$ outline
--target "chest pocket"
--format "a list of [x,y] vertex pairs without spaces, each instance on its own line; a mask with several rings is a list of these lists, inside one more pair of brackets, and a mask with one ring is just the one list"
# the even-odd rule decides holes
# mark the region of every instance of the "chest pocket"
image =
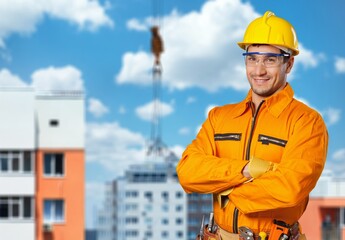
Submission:
[[267,145],[272,144],[277,145],[283,147],[285,147],[287,143],[287,142],[288,141],[277,138],[265,135],[259,134],[258,139],[258,141],[262,143],[263,144]]
[[283,139],[270,136],[261,134],[259,134],[258,137],[258,142],[256,145],[255,152],[255,156],[265,160],[278,163],[280,160],[282,156],[285,147],[288,141]]
[[240,133],[219,133],[214,135],[214,140],[217,141],[230,141],[228,140],[236,141],[240,141],[241,139],[242,134]]
[[214,140],[216,145],[215,154],[216,156],[220,157],[224,157],[232,159],[240,159],[241,155],[242,143],[241,144],[242,134],[240,133],[216,133],[214,136]]

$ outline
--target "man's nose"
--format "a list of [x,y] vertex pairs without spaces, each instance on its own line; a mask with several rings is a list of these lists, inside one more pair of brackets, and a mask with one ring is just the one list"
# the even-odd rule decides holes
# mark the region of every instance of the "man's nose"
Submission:
[[266,73],[266,68],[263,61],[262,60],[258,60],[256,63],[255,69],[255,73],[259,75]]

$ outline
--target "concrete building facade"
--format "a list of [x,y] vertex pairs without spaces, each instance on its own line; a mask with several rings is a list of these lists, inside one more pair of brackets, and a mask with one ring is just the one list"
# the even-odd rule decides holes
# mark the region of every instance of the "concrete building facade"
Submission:
[[84,240],[84,95],[80,92],[37,92],[31,88],[0,88],[0,110],[3,114],[0,121],[0,225],[1,239],[32,240],[69,239]]
[[175,169],[178,158],[171,158],[169,159],[163,159],[157,163],[148,162],[141,164],[130,166],[127,170],[125,176],[118,178],[111,182],[106,184],[106,191],[104,205],[99,213],[97,231],[97,240],[133,240],[137,239],[156,240],[171,239],[190,240],[194,240],[197,233],[199,232],[202,216],[205,215],[205,223],[207,223],[209,214],[212,210],[212,195],[186,194],[179,183]]

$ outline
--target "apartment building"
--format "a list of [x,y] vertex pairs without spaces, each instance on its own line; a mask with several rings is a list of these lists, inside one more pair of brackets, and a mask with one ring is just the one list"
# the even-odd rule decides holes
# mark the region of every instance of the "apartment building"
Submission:
[[0,120],[0,225],[1,239],[32,240],[68,239],[79,240],[84,240],[84,98],[82,92],[38,92],[28,87],[20,88],[0,88],[0,111],[2,112]]
[[99,213],[98,219],[97,234],[98,240],[131,240],[140,239],[153,240],[174,239],[187,240],[195,238],[200,229],[201,220],[203,215],[205,216],[205,223],[207,223],[209,214],[212,210],[212,199],[211,195],[190,194],[187,195],[179,184],[175,169],[178,159],[171,155],[157,162],[146,162],[142,164],[132,165],[126,170],[125,176],[117,178],[113,181],[106,184],[106,191],[104,205]]
[[330,170],[324,170],[324,171],[313,191],[311,192],[308,206],[304,214],[300,220],[303,232],[307,235],[308,239],[319,240],[345,240],[345,179],[336,178]]

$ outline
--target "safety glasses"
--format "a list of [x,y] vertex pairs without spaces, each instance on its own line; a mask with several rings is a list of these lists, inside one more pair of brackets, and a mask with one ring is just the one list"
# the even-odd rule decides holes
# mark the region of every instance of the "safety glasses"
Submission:
[[270,68],[279,66],[283,61],[284,57],[290,57],[290,54],[284,53],[279,53],[281,54],[276,53],[264,52],[247,52],[242,54],[244,57],[246,66],[249,67],[253,67],[257,66],[260,61],[261,63],[261,64],[267,68]]

